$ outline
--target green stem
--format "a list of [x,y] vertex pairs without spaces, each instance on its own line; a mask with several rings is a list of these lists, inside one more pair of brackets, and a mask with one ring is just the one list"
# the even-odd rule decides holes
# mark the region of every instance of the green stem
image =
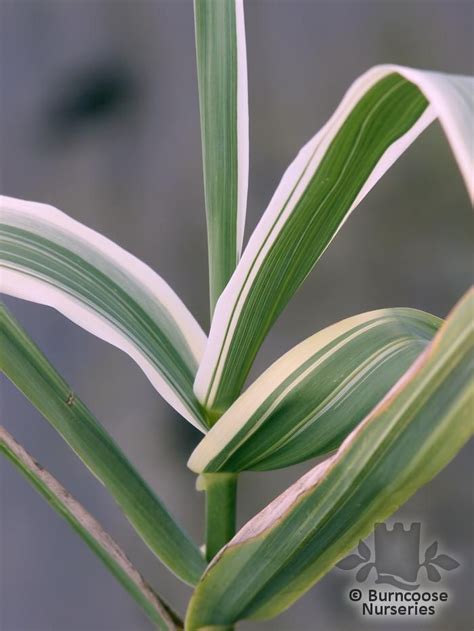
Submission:
[[200,488],[206,492],[206,558],[209,562],[216,554],[235,534],[236,506],[237,474],[231,473],[204,473],[200,475],[200,480],[199,484]]

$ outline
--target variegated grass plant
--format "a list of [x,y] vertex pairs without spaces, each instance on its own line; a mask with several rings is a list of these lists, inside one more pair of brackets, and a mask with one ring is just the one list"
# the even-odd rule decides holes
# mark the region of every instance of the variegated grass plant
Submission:
[[[129,354],[168,403],[204,434],[188,463],[206,497],[206,540],[203,552],[176,521],[88,409],[5,308],[1,312],[2,369],[105,486],[148,547],[180,579],[195,588],[184,621],[150,588],[99,524],[2,428],[0,449],[79,534],[161,629],[230,628],[242,618],[271,618],[292,604],[359,541],[445,466],[472,434],[472,359],[474,294],[468,291],[444,322],[427,313],[407,308],[388,308],[357,315],[324,329],[295,346],[241,393],[254,359],[269,329],[348,217],[392,164],[433,120],[439,119],[473,197],[473,79],[391,65],[373,67],[351,86],[329,121],[302,149],[290,165],[241,255],[248,179],[248,117],[246,56],[243,8],[241,0],[195,0],[196,41],[208,238],[212,323],[207,337],[188,309],[160,276],[121,247],[50,206],[3,197],[1,218],[2,292],[55,308],[78,325]],[[237,480],[239,472],[272,470],[316,457],[326,458],[235,533]]]

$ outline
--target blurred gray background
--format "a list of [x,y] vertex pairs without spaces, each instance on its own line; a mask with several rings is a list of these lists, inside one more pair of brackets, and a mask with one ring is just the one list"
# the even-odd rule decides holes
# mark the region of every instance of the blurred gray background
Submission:
[[[197,94],[191,1],[137,0],[1,0],[0,62],[1,188],[4,194],[54,204],[75,218],[104,233],[154,267],[182,297],[204,327],[208,327],[207,262]],[[262,213],[284,169],[302,144],[324,123],[351,82],[374,63],[390,62],[457,73],[472,73],[473,3],[454,1],[289,1],[251,0],[246,2],[251,148],[247,237]],[[252,378],[285,350],[327,324],[358,312],[389,306],[413,306],[444,316],[471,281],[473,224],[467,194],[439,125],[435,123],[391,170],[349,220],[315,270],[278,321],[258,357]],[[139,609],[84,544],[8,464],[1,461],[1,631],[140,631],[152,628]],[[201,542],[203,497],[194,490],[194,477],[184,466],[200,435],[166,405],[128,357],[86,333],[50,309],[10,299],[7,303],[59,370],[99,418],[180,521]],[[467,448],[432,482],[414,496],[397,514],[397,519],[420,521],[428,544],[435,538],[462,566],[442,581],[454,601],[439,617],[424,621],[372,622],[355,617],[346,592],[354,583],[353,574],[335,569],[280,618],[263,624],[242,623],[242,630],[298,631],[384,629],[467,631],[473,628],[472,589],[472,449]],[[10,383],[2,381],[2,422],[109,530],[152,584],[182,612],[190,593],[155,560],[106,493],[63,442]],[[311,462],[276,473],[243,475],[240,483],[239,520],[241,524],[310,467]]]

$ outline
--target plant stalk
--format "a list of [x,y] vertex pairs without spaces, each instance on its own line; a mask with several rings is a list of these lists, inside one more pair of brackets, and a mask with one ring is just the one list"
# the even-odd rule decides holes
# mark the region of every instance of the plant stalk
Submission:
[[236,507],[237,473],[204,473],[199,476],[199,488],[206,492],[206,561],[211,561],[219,550],[235,535],[236,519]]

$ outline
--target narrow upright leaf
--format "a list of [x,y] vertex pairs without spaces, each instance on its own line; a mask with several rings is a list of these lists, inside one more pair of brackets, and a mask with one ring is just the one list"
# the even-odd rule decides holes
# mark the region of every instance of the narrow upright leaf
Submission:
[[470,191],[473,196],[473,144],[474,80],[470,78],[423,71],[389,65],[374,67],[356,81],[326,125],[303,148],[288,168],[254,232],[230,281],[217,304],[206,349],[196,377],[195,391],[200,401],[216,417],[222,414],[238,396],[257,352],[269,329],[296,290],[301,284],[350,214],[393,163],[437,116],[445,131]]
[[438,329],[441,320],[426,313],[412,309],[385,309],[354,316],[324,329],[296,346],[273,364],[237,400],[204,437],[191,456],[187,466],[198,473],[207,472],[254,470],[267,470],[290,465],[335,449],[388,391],[426,347]]
[[233,272],[240,257],[245,221],[248,181],[248,115],[246,50],[243,5],[243,0],[195,0],[195,25],[204,179],[208,238],[211,311]]
[[138,533],[150,548],[176,575],[189,584],[195,584],[205,566],[204,561],[197,547],[175,521],[162,503],[133,467],[122,452],[84,404],[57,372],[4,306],[0,306],[0,368],[60,434],[89,469],[108,490]]
[[108,239],[48,205],[0,197],[0,291],[13,296],[53,307],[78,325],[129,354],[140,367],[160,394],[183,416],[204,433],[205,422],[199,405],[192,391],[193,382],[206,340],[204,333],[194,318],[166,282],[145,264]]
[[310,471],[247,523],[212,561],[196,588],[187,615],[186,630],[191,631],[215,625],[231,624],[245,618],[269,619],[289,606],[371,532],[375,523],[383,521],[418,489],[432,478],[451,460],[474,431],[473,404],[474,291],[471,291],[452,312],[428,348],[386,396],[344,442],[336,454]]
[[[60,484],[56,479],[52,476],[27,453],[4,428],[0,425],[0,450],[19,470],[32,485],[62,517],[66,520],[143,609],[153,623],[162,631],[178,631],[181,627],[176,617],[135,569],[119,546],[101,526]],[[69,572],[74,573],[74,567],[70,567]]]

